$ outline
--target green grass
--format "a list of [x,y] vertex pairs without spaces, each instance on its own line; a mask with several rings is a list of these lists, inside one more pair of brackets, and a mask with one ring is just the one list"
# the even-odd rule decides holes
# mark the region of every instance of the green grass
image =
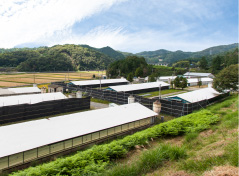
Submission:
[[177,160],[181,158],[185,158],[186,156],[186,152],[185,148],[178,147],[174,146],[170,146],[169,144],[161,144],[156,148],[152,150],[145,151],[140,155],[138,160],[134,161],[130,165],[126,164],[119,164],[114,166],[102,175],[113,176],[136,176],[140,175],[145,174],[151,170],[163,166],[164,162],[170,160]]
[[188,143],[197,138],[199,134],[198,132],[194,132],[190,133],[187,133],[185,136],[185,142]]
[[[150,92],[138,94],[138,95],[142,95],[140,96],[147,94],[151,94],[143,97],[147,98],[157,96],[159,96],[159,91],[153,91],[155,92]],[[166,89],[168,90],[163,90],[161,91],[161,95],[170,94],[168,93],[182,92],[182,90],[174,89]]]
[[105,104],[109,104],[110,102],[106,100],[97,99],[95,98],[91,98],[92,103],[93,102]]

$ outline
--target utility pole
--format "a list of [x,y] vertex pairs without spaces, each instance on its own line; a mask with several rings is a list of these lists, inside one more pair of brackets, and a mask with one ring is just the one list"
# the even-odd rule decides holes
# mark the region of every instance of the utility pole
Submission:
[[161,84],[159,84],[159,102],[161,98]]
[[33,77],[34,75],[34,85],[35,83],[35,71]]
[[100,91],[101,89],[101,76],[100,78]]
[[68,82],[69,80],[69,67],[68,69]]

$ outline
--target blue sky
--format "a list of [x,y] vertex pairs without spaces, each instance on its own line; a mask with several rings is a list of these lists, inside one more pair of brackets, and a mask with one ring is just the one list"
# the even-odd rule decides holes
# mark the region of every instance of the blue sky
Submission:
[[109,46],[117,50],[125,51],[134,53],[144,51],[151,51],[159,49],[165,49],[173,51],[179,50],[188,51],[197,51],[205,49],[212,46],[230,44],[238,42],[238,0],[153,0],[28,0],[1,0],[0,7],[0,48],[25,47],[50,46],[58,44],[87,44],[94,47],[100,47]]

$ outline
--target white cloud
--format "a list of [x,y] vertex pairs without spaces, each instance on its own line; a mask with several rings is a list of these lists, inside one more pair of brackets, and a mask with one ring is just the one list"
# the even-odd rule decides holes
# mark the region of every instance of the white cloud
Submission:
[[9,48],[23,43],[36,42],[42,41],[42,39],[50,37],[59,33],[61,34],[67,31],[70,31],[70,27],[76,22],[79,22],[84,19],[99,12],[110,8],[113,4],[118,3],[124,0],[61,0],[29,0],[31,1],[23,0],[2,0],[0,8],[0,22],[1,26],[0,31],[0,47]]
[[[51,41],[48,46],[52,46],[56,44],[86,44],[98,48],[108,46],[118,50],[131,52],[135,53],[143,51],[151,51],[161,49],[165,49],[173,51],[179,50],[188,51],[199,51],[205,49],[209,47],[218,45],[223,44],[223,41],[216,41],[211,39],[207,36],[203,37],[199,40],[190,40],[196,34],[192,33],[188,33],[181,35],[177,34],[181,31],[184,31],[184,28],[180,29],[177,32],[173,31],[168,31],[168,32],[157,30],[144,30],[133,33],[129,33],[126,29],[122,28],[117,28],[110,26],[101,26],[94,29],[83,35],[81,34],[74,34],[71,30],[61,31],[55,35],[50,38],[42,39],[42,43],[49,41]],[[222,34],[218,33],[213,33],[213,38],[217,38]]]

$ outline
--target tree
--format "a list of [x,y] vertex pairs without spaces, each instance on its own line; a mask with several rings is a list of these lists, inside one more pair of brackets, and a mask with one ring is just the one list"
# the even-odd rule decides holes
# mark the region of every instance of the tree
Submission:
[[199,65],[200,69],[205,69],[206,70],[208,66],[208,63],[205,57],[202,57],[200,61],[199,60]]
[[224,90],[231,89],[236,91],[238,89],[237,84],[238,86],[238,64],[234,65],[232,65],[228,67],[225,68],[218,73],[214,79],[213,84],[213,88],[214,88],[220,92],[223,92]]
[[185,88],[187,87],[187,79],[182,77],[180,77],[180,88],[184,89]]
[[182,77],[182,76],[179,77],[178,75],[173,82],[174,82],[174,86],[179,88],[183,88],[182,89],[187,87],[187,79]]
[[200,79],[198,82],[199,89],[202,84],[202,81]]
[[220,72],[218,71],[222,69],[221,68],[222,60],[223,60],[221,56],[215,56],[217,57],[213,58],[211,67],[212,69],[212,73],[214,74]]
[[133,73],[132,72],[128,74],[127,79],[130,83],[131,82],[133,81]]
[[180,87],[180,78],[177,76],[174,80],[174,84],[175,88]]
[[135,76],[138,77],[143,77],[143,69],[140,67],[138,67],[135,72]]
[[156,80],[155,76],[156,78],[156,76],[153,72],[151,75],[150,74],[148,78],[149,82],[155,82]]

